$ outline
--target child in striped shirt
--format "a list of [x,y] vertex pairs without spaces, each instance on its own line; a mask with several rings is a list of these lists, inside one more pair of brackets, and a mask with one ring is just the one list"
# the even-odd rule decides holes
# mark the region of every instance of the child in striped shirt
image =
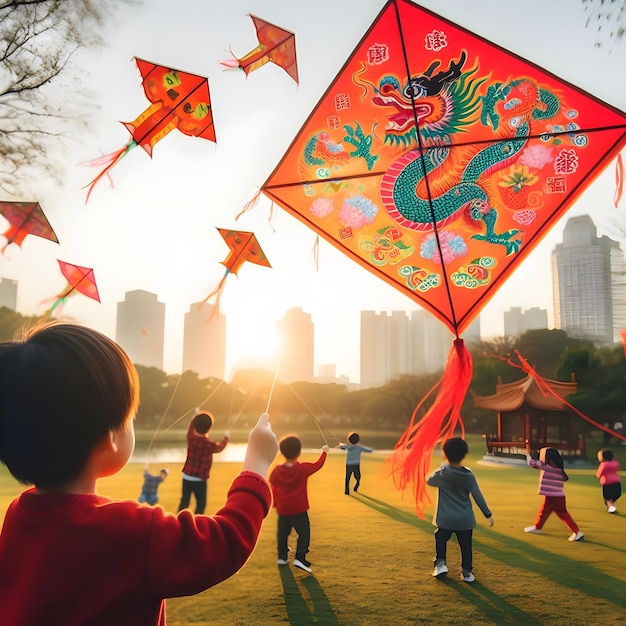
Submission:
[[580,541],[585,537],[567,510],[563,483],[569,479],[563,468],[563,461],[558,449],[550,447],[540,449],[540,460],[534,460],[528,453],[526,456],[528,465],[541,470],[538,494],[544,496],[544,500],[540,508],[534,525],[524,528],[525,533],[539,533],[550,515],[554,512],[569,528],[573,533],[568,537],[568,541]]

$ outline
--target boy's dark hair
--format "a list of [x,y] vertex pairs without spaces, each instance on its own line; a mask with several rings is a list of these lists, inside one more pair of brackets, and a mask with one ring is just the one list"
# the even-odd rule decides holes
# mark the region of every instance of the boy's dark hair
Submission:
[[612,450],[608,448],[606,448],[601,450],[602,460],[605,461],[609,461],[613,460],[614,456],[614,454]]
[[0,342],[0,459],[20,483],[48,489],[67,483],[79,475],[96,445],[111,431],[127,428],[135,416],[139,402],[139,382],[136,370],[128,356],[115,342],[95,330],[74,324],[54,322],[44,322],[25,330],[15,340]]
[[160,470],[159,474],[165,474],[167,477],[169,473],[167,469],[164,468]]
[[358,433],[354,432],[353,432],[348,435],[348,440],[351,444],[355,445],[356,444],[360,441],[360,437]]
[[451,438],[445,441],[443,445],[443,451],[449,462],[456,463],[460,463],[467,454],[468,452],[468,443],[463,439],[459,437],[455,438]]
[[302,448],[302,444],[300,438],[296,435],[287,435],[281,438],[279,442],[279,448],[282,455],[288,460],[294,460],[300,456]]
[[194,418],[193,423],[193,428],[200,434],[206,434],[212,427],[214,423],[214,416],[210,413],[205,412],[197,414]]

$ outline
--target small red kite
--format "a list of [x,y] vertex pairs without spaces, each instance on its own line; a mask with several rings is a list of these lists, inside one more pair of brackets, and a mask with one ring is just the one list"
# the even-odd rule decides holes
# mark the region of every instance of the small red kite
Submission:
[[20,247],[25,237],[30,234],[58,243],[58,239],[55,233],[42,210],[38,202],[0,202],[0,212],[11,225],[3,234],[7,241],[0,251],[3,255],[9,244],[14,243]]
[[157,65],[141,59],[134,58],[142,76],[145,95],[152,104],[135,121],[123,123],[131,134],[131,138],[125,146],[119,150],[84,163],[85,165],[104,168],[88,186],[87,200],[96,183],[104,176],[134,147],[141,146],[151,157],[154,146],[172,130],[177,129],[186,135],[199,137],[216,142],[208,82],[207,78]]
[[67,282],[66,287],[58,294],[53,298],[44,301],[40,304],[54,300],[52,306],[46,311],[45,316],[49,317],[56,308],[62,307],[70,296],[79,293],[99,302],[101,302],[96,284],[93,269],[79,266],[58,260],[61,271]]
[[233,54],[233,59],[221,62],[225,67],[233,69],[241,68],[247,76],[251,72],[258,69],[270,61],[283,69],[298,83],[298,74],[295,41],[295,34],[253,15],[249,14],[254,24],[257,34],[259,45],[243,57],[238,58]]
[[230,249],[226,258],[221,262],[226,268],[224,275],[215,289],[203,300],[202,304],[206,303],[212,296],[217,296],[211,317],[218,311],[219,300],[224,287],[226,278],[230,274],[236,275],[238,271],[246,261],[267,267],[271,266],[260,245],[254,234],[250,232],[216,228]]

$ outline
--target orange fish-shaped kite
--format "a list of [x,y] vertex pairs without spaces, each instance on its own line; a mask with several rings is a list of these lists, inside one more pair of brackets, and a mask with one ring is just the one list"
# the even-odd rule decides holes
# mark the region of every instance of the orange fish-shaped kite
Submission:
[[177,129],[186,135],[200,137],[215,142],[216,140],[208,82],[207,78],[158,65],[135,57],[142,79],[145,95],[152,104],[133,122],[123,123],[131,134],[131,138],[125,146],[119,150],[84,163],[85,165],[104,168],[88,186],[87,200],[96,183],[104,176],[134,147],[141,146],[151,157],[154,146],[172,130]]
[[20,246],[27,235],[31,234],[58,243],[58,239],[55,233],[42,210],[38,202],[0,202],[0,212],[7,220],[11,226],[2,234],[7,240],[0,253],[4,254],[5,249],[12,243]]
[[233,54],[233,59],[221,62],[225,67],[233,69],[241,67],[246,75],[271,61],[283,69],[298,83],[298,74],[295,41],[295,34],[253,15],[248,14],[253,21],[257,34],[259,45],[243,57],[238,58]]
[[217,228],[230,250],[226,258],[221,263],[225,266],[226,270],[217,287],[203,300],[202,304],[206,303],[212,296],[217,296],[210,318],[214,316],[218,310],[219,300],[224,287],[226,278],[230,274],[236,274],[245,261],[267,267],[271,267],[269,262],[258,241],[253,233],[245,231],[239,231]]
[[43,301],[41,304],[53,301],[52,306],[45,312],[44,316],[49,317],[56,308],[62,307],[70,296],[79,293],[99,302],[100,300],[93,269],[71,264],[60,260],[58,261],[61,271],[67,282],[66,287],[58,294],[54,297]]

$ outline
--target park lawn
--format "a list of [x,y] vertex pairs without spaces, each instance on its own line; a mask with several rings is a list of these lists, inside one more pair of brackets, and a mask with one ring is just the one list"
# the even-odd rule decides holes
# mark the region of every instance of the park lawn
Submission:
[[[168,600],[168,625],[216,624],[224,626],[307,625],[379,626],[430,623],[449,625],[564,624],[607,625],[624,623],[626,612],[626,502],[623,514],[608,515],[593,468],[569,470],[570,480],[566,486],[568,508],[586,536],[583,542],[567,542],[569,531],[557,517],[551,517],[541,535],[523,533],[523,528],[533,523],[541,499],[537,494],[539,472],[526,467],[487,466],[476,463],[483,450],[479,438],[469,440],[473,452],[466,462],[476,475],[496,521],[491,529],[477,509],[478,526],[474,535],[474,570],[477,581],[470,585],[457,580],[461,561],[454,537],[448,547],[449,578],[440,581],[431,576],[434,547],[432,519],[434,504],[428,505],[425,519],[418,519],[411,493],[400,494],[386,475],[383,454],[362,455],[363,478],[360,493],[347,496],[343,493],[345,453],[332,449],[325,467],[309,479],[312,576],[290,566],[276,566],[276,516],[273,510],[265,522],[256,549],[245,567],[230,579],[198,595]],[[119,498],[137,498],[142,482],[142,465],[129,464],[119,475],[100,481],[99,492]],[[209,515],[223,504],[230,483],[241,467],[238,463],[216,463],[209,480]],[[180,464],[170,464],[170,477],[160,488],[160,506],[175,512],[180,495]],[[4,469],[0,470],[0,520],[20,488]],[[315,460],[316,454],[306,453],[302,460]],[[433,466],[441,457],[436,451]],[[292,555],[296,539],[292,534]]]

